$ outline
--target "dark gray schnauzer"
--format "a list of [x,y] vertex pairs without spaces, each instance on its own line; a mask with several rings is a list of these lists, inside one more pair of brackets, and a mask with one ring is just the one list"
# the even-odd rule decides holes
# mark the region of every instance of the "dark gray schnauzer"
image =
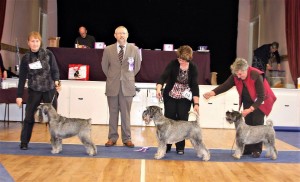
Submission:
[[58,115],[54,107],[49,103],[39,105],[35,114],[35,122],[49,123],[49,126],[51,135],[52,153],[56,154],[62,151],[62,139],[71,137],[77,135],[86,148],[86,152],[91,156],[97,155],[97,149],[92,141],[91,136],[91,119],[68,118]]
[[185,139],[190,139],[193,146],[197,153],[198,157],[207,162],[210,158],[210,154],[202,140],[202,135],[199,120],[199,115],[193,112],[197,117],[196,121],[175,121],[171,119],[166,118],[162,113],[162,108],[155,106],[148,106],[142,115],[142,118],[148,125],[152,119],[157,127],[156,133],[159,146],[157,152],[154,157],[156,159],[160,159],[164,157],[166,152],[166,144],[170,144],[175,143],[181,141]]
[[277,159],[278,152],[277,151],[275,147],[275,131],[273,127],[273,124],[271,120],[267,120],[267,125],[251,126],[246,124],[241,113],[237,111],[227,111],[226,114],[226,119],[230,124],[234,123],[235,124],[236,132],[236,149],[234,154],[233,155],[234,158],[239,159],[242,155],[244,150],[245,144],[253,144],[263,142],[265,146],[267,151],[266,153],[266,157],[274,160]]

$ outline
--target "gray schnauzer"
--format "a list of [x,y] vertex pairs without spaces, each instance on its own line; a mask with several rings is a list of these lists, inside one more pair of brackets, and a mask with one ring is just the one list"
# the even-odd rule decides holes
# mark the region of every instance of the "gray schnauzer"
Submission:
[[263,142],[265,146],[267,151],[266,153],[266,157],[274,160],[277,159],[278,152],[277,151],[275,147],[275,132],[273,126],[273,124],[271,120],[267,120],[267,125],[251,126],[246,124],[241,113],[237,111],[233,111],[231,112],[227,111],[226,114],[226,119],[230,124],[234,123],[235,124],[236,132],[236,149],[234,154],[233,155],[234,158],[239,159],[243,153],[245,145],[246,144],[253,144]]
[[157,152],[154,157],[156,159],[160,159],[164,157],[166,152],[166,144],[170,144],[175,143],[181,141],[185,139],[190,139],[193,146],[197,153],[198,157],[207,162],[210,158],[210,154],[204,144],[202,140],[202,135],[199,120],[199,116],[195,112],[191,112],[196,115],[197,119],[196,121],[175,121],[171,119],[166,118],[162,113],[162,108],[155,106],[148,106],[142,115],[142,118],[148,125],[152,119],[157,127],[156,133],[159,146]]
[[49,126],[51,135],[52,153],[56,154],[62,151],[62,139],[71,137],[77,135],[86,148],[86,152],[91,156],[97,155],[97,149],[92,141],[91,136],[91,119],[68,118],[58,115],[56,111],[52,104],[48,103],[44,103],[39,106],[38,107],[34,117],[36,122],[49,123]]

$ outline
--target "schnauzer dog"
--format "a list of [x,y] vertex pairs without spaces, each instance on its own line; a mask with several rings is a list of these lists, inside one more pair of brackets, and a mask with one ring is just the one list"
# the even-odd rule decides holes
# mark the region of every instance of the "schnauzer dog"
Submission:
[[38,106],[37,110],[35,114],[35,121],[43,123],[49,123],[50,132],[51,134],[51,141],[52,149],[51,153],[56,154],[62,151],[62,139],[71,137],[77,135],[86,148],[86,152],[91,156],[97,155],[97,149],[92,141],[91,136],[91,119],[68,118],[58,115],[53,105],[49,103],[45,103]]
[[198,157],[207,162],[210,158],[210,154],[208,150],[202,140],[202,135],[199,120],[199,116],[195,112],[191,112],[196,115],[197,119],[196,121],[175,121],[171,119],[166,118],[162,113],[162,108],[155,106],[148,106],[142,115],[142,118],[148,125],[152,119],[157,127],[156,133],[159,146],[157,152],[154,157],[156,159],[160,159],[164,157],[166,152],[166,144],[170,144],[175,143],[181,141],[185,139],[190,139],[193,146],[197,153]]
[[275,132],[273,126],[273,124],[271,120],[267,120],[267,125],[251,126],[246,124],[243,118],[241,113],[237,111],[227,111],[226,114],[226,119],[230,124],[234,123],[235,124],[236,134],[236,149],[234,154],[233,155],[234,158],[239,159],[243,153],[245,145],[246,144],[253,144],[263,142],[265,146],[267,151],[266,153],[266,157],[274,160],[277,159],[278,152],[277,151],[275,147]]

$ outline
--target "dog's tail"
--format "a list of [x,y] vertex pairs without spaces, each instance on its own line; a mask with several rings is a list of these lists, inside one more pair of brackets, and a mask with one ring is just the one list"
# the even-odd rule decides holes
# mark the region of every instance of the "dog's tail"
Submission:
[[190,113],[189,114],[193,113],[196,117],[197,122],[199,125],[200,127],[200,119],[199,114],[192,110],[188,112]]
[[89,125],[93,124],[92,123],[92,119],[90,117],[88,120]]
[[266,122],[266,125],[271,126],[273,126],[273,124],[272,120],[268,119]]

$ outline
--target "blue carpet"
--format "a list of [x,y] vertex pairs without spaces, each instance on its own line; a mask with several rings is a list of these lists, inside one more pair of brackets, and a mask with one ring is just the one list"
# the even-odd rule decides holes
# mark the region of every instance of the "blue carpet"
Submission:
[[14,182],[13,178],[12,178],[0,162],[0,182]]
[[300,148],[300,132],[282,132],[276,131],[276,138],[281,140],[285,142],[298,148]]
[[[29,150],[19,150],[19,142],[0,142],[0,154],[25,155],[49,156],[60,157],[90,157],[85,153],[85,149],[83,145],[75,144],[63,144],[63,151],[59,154],[51,155],[51,145],[47,143],[29,143]],[[277,160],[272,160],[268,158],[263,157],[259,158],[253,158],[249,156],[242,156],[241,160],[236,160],[231,157],[231,150],[210,149],[211,157],[210,161],[219,162],[249,162],[284,163],[300,163],[300,151],[279,151],[279,155]],[[94,158],[114,158],[137,159],[152,159],[157,150],[157,147],[151,147],[145,152],[140,152],[134,151],[140,148],[139,147],[131,148],[121,146],[107,147],[97,145],[98,153]],[[174,150],[169,153],[167,153],[163,160],[171,160],[194,161],[202,161],[196,155],[195,151],[193,149],[187,148],[184,155],[178,156]],[[265,152],[261,155],[264,156]]]

